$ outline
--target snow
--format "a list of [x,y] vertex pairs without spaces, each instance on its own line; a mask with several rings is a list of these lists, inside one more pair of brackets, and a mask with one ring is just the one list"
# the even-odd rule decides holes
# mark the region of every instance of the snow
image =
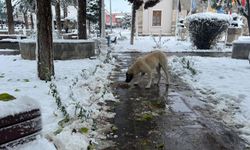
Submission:
[[236,39],[233,43],[239,43],[250,44],[250,36],[240,36],[237,41]]
[[[52,142],[66,150],[70,149],[86,149],[90,140],[96,141],[93,136],[97,134],[89,129],[93,124],[93,119],[100,115],[113,117],[113,114],[105,114],[108,112],[101,112],[98,102],[105,102],[105,100],[115,100],[115,99],[108,86],[110,82],[107,77],[114,66],[113,60],[109,63],[103,63],[103,57],[92,60],[88,59],[60,61],[54,61],[55,67],[55,79],[51,82],[42,81],[38,79],[37,74],[36,61],[24,60],[19,56],[4,56],[0,55],[0,88],[0,93],[8,93],[20,99],[24,96],[30,97],[34,102],[38,103],[41,109],[43,126],[42,135],[37,140],[27,144],[21,145],[15,149],[25,150],[34,149],[55,149]],[[202,99],[205,103],[213,108],[213,113],[223,119],[225,123],[232,127],[241,124],[242,128],[237,129],[242,137],[246,139],[250,144],[250,93],[250,82],[249,78],[250,70],[250,66],[247,60],[232,59],[228,57],[213,58],[209,57],[195,57],[187,56],[183,57],[171,56],[169,60],[171,71],[179,76],[194,89],[197,94],[201,95]],[[134,46],[129,44],[130,31],[125,30],[114,29],[115,33],[110,36],[116,36],[121,40],[117,40],[118,44],[112,44],[114,53],[127,52],[150,52],[155,48],[159,48],[163,51],[168,52],[231,52],[233,47],[226,47],[224,42],[220,42],[210,50],[197,50],[188,39],[185,41],[178,41],[175,37],[167,36],[154,36],[139,36],[135,38]],[[51,93],[50,86],[51,83],[55,84],[63,105],[65,106],[67,111],[71,117],[75,117],[74,110],[78,102],[86,111],[86,117],[84,122],[77,119],[73,120],[64,126],[61,132],[55,135],[54,132],[61,128],[57,123],[65,118],[57,108],[56,102]],[[183,60],[188,61],[197,74],[193,74],[189,69],[183,67]],[[88,128],[90,131],[85,134],[79,132],[73,133],[72,130],[78,130],[84,127]],[[211,97],[216,100],[216,103],[210,101],[207,97]],[[1,112],[5,108],[0,108]],[[15,112],[8,112],[9,114]]]
[[241,36],[237,39],[240,41],[250,41],[250,36]]
[[[67,9],[67,17],[63,19],[65,20],[66,19],[73,21],[77,20],[77,8],[74,6],[68,6]],[[56,18],[55,6],[52,6],[52,12],[53,20],[57,19]],[[62,19],[63,17],[63,12],[64,14],[63,9],[60,9],[61,13],[60,11],[61,17]]]
[[0,53],[2,50],[2,52],[11,51],[18,51],[14,49],[0,49]]
[[[79,40],[65,39],[56,39],[52,41],[55,43],[84,43],[95,42],[92,40]],[[23,39],[18,41],[21,43],[34,43],[37,41],[33,39]]]
[[[20,107],[15,105],[18,100],[26,103],[25,100],[33,101],[32,106],[37,103],[40,106],[42,115],[42,123],[43,129],[41,138],[29,144],[21,145],[22,149],[32,149],[32,147],[44,149],[52,149],[51,146],[47,148],[46,146],[42,147],[38,145],[51,145],[51,142],[46,141],[48,135],[52,135],[53,143],[60,141],[65,149],[65,150],[78,149],[86,149],[90,140],[91,128],[94,118],[98,117],[101,113],[101,107],[97,104],[106,100],[115,100],[115,99],[108,86],[110,82],[107,78],[113,67],[112,63],[103,63],[104,56],[97,57],[97,59],[88,59],[60,61],[54,61],[55,71],[55,79],[51,82],[40,81],[37,76],[37,65],[36,61],[28,60],[23,60],[20,55],[14,56],[6,56],[0,55],[0,76],[1,74],[0,83],[0,93],[8,93],[16,97],[18,99],[10,103],[6,104],[0,103],[1,116],[18,112],[24,109],[30,109],[29,105],[20,105]],[[51,93],[50,84],[54,83],[56,86],[63,106],[65,106],[70,118],[72,118],[72,121],[62,128],[58,123],[60,121],[64,119],[61,111],[57,109],[57,105]],[[86,111],[85,118],[84,117],[80,124],[75,114],[75,111],[77,102]],[[71,130],[83,128],[81,127],[88,127],[90,133],[84,134],[78,132],[73,135]],[[61,128],[63,129],[59,134],[55,135],[53,133]],[[29,98],[21,98],[23,97],[31,97]],[[76,112],[79,113],[79,109]]]
[[209,12],[204,12],[206,13],[199,13],[193,14],[189,16],[186,18],[188,22],[189,21],[201,19],[208,20],[215,20],[215,19],[219,20],[223,20],[227,22],[231,22],[232,21],[232,17],[230,15],[224,14],[213,13]]
[[[208,104],[214,107],[215,111],[227,124],[232,125],[236,125],[240,124],[244,126],[244,128],[238,130],[242,131],[241,136],[245,138],[250,142],[250,137],[248,133],[250,133],[250,108],[249,110],[250,102],[250,93],[249,95],[250,87],[250,79],[249,81],[250,67],[248,61],[244,60],[233,59],[226,57],[221,58],[199,57],[195,57],[188,56],[184,57],[175,57],[171,58],[170,63],[173,72],[177,74],[185,81],[195,89],[197,93],[200,93]],[[183,69],[182,59],[189,60],[197,73],[196,75],[192,75],[188,69]],[[210,96],[217,100],[218,104],[214,104],[206,98]],[[239,110],[236,108],[239,107]]]
[[224,42],[220,42],[216,44],[213,49],[207,50],[199,50],[194,47],[189,39],[182,41],[176,40],[176,37],[170,36],[161,36],[163,37],[157,36],[141,36],[135,37],[134,45],[130,45],[130,37],[130,33],[127,29],[127,31],[115,30],[116,34],[112,34],[111,36],[116,36],[119,38],[117,39],[121,38],[121,36],[126,38],[126,40],[119,40],[117,45],[114,45],[114,51],[117,52],[136,52],[134,51],[141,52],[150,52],[155,48],[163,50],[161,51],[170,52],[220,52],[230,52],[232,51],[231,47],[226,47]]
[[[40,108],[36,101],[33,101],[35,100],[31,98],[26,96],[24,96],[7,102],[3,101],[0,101],[0,108],[1,112],[0,117],[1,118],[12,115],[22,112],[24,112],[29,111],[34,109],[38,109]],[[5,109],[7,108],[16,108],[14,109]]]
[[[6,38],[1,40],[2,41],[15,42],[19,42],[21,40],[19,39],[10,39]],[[17,38],[18,38],[18,37],[17,36]]]
[[63,19],[67,20],[76,21],[77,19],[77,11],[76,7],[72,6],[68,6],[67,11],[68,9],[68,13],[66,18]]
[[21,145],[19,145],[13,148],[10,149],[15,150],[56,150],[55,146],[47,140],[43,138],[38,136],[37,139],[37,140],[29,142],[29,143]]

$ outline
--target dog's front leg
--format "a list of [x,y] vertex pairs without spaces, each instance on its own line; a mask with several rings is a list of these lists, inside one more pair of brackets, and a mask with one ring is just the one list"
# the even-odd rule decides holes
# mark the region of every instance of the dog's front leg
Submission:
[[138,80],[134,82],[134,85],[140,85],[138,84],[142,81],[144,74],[145,76],[145,73],[141,73],[141,76],[140,74],[139,79],[136,79]]
[[146,89],[150,88],[151,86],[153,75],[152,73],[148,73],[149,77],[149,81],[146,87]]

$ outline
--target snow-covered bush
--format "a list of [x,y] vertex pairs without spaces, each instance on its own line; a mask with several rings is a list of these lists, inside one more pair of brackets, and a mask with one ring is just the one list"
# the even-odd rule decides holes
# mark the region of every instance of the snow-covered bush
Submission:
[[213,13],[196,13],[198,14],[189,15],[191,16],[187,17],[188,31],[189,29],[190,38],[194,45],[199,49],[209,49],[211,45],[215,43],[223,31],[225,31],[228,27],[230,23],[231,18],[229,15]]
[[242,16],[235,13],[234,12],[231,16],[232,18],[232,22],[231,20],[230,27],[232,27],[241,28],[244,24],[243,23]]

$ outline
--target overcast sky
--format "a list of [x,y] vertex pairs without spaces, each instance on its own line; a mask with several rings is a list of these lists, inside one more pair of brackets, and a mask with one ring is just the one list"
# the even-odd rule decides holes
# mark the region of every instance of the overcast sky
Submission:
[[[111,0],[112,8],[112,12],[131,12],[131,6],[127,0]],[[110,0],[104,0],[105,2],[105,9],[109,11],[110,11]]]

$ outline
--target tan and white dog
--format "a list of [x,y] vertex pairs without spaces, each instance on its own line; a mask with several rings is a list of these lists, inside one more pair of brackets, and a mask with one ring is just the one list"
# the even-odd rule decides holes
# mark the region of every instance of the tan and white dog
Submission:
[[130,82],[135,76],[141,73],[141,75],[148,74],[149,78],[148,85],[147,83],[146,88],[150,88],[153,78],[154,70],[156,69],[158,76],[158,80],[157,84],[159,84],[161,77],[161,72],[160,74],[161,68],[162,68],[166,76],[166,85],[169,85],[169,74],[167,70],[167,59],[166,55],[162,52],[158,50],[156,51],[154,51],[148,54],[137,58],[133,64],[129,67],[126,73],[126,82]]

